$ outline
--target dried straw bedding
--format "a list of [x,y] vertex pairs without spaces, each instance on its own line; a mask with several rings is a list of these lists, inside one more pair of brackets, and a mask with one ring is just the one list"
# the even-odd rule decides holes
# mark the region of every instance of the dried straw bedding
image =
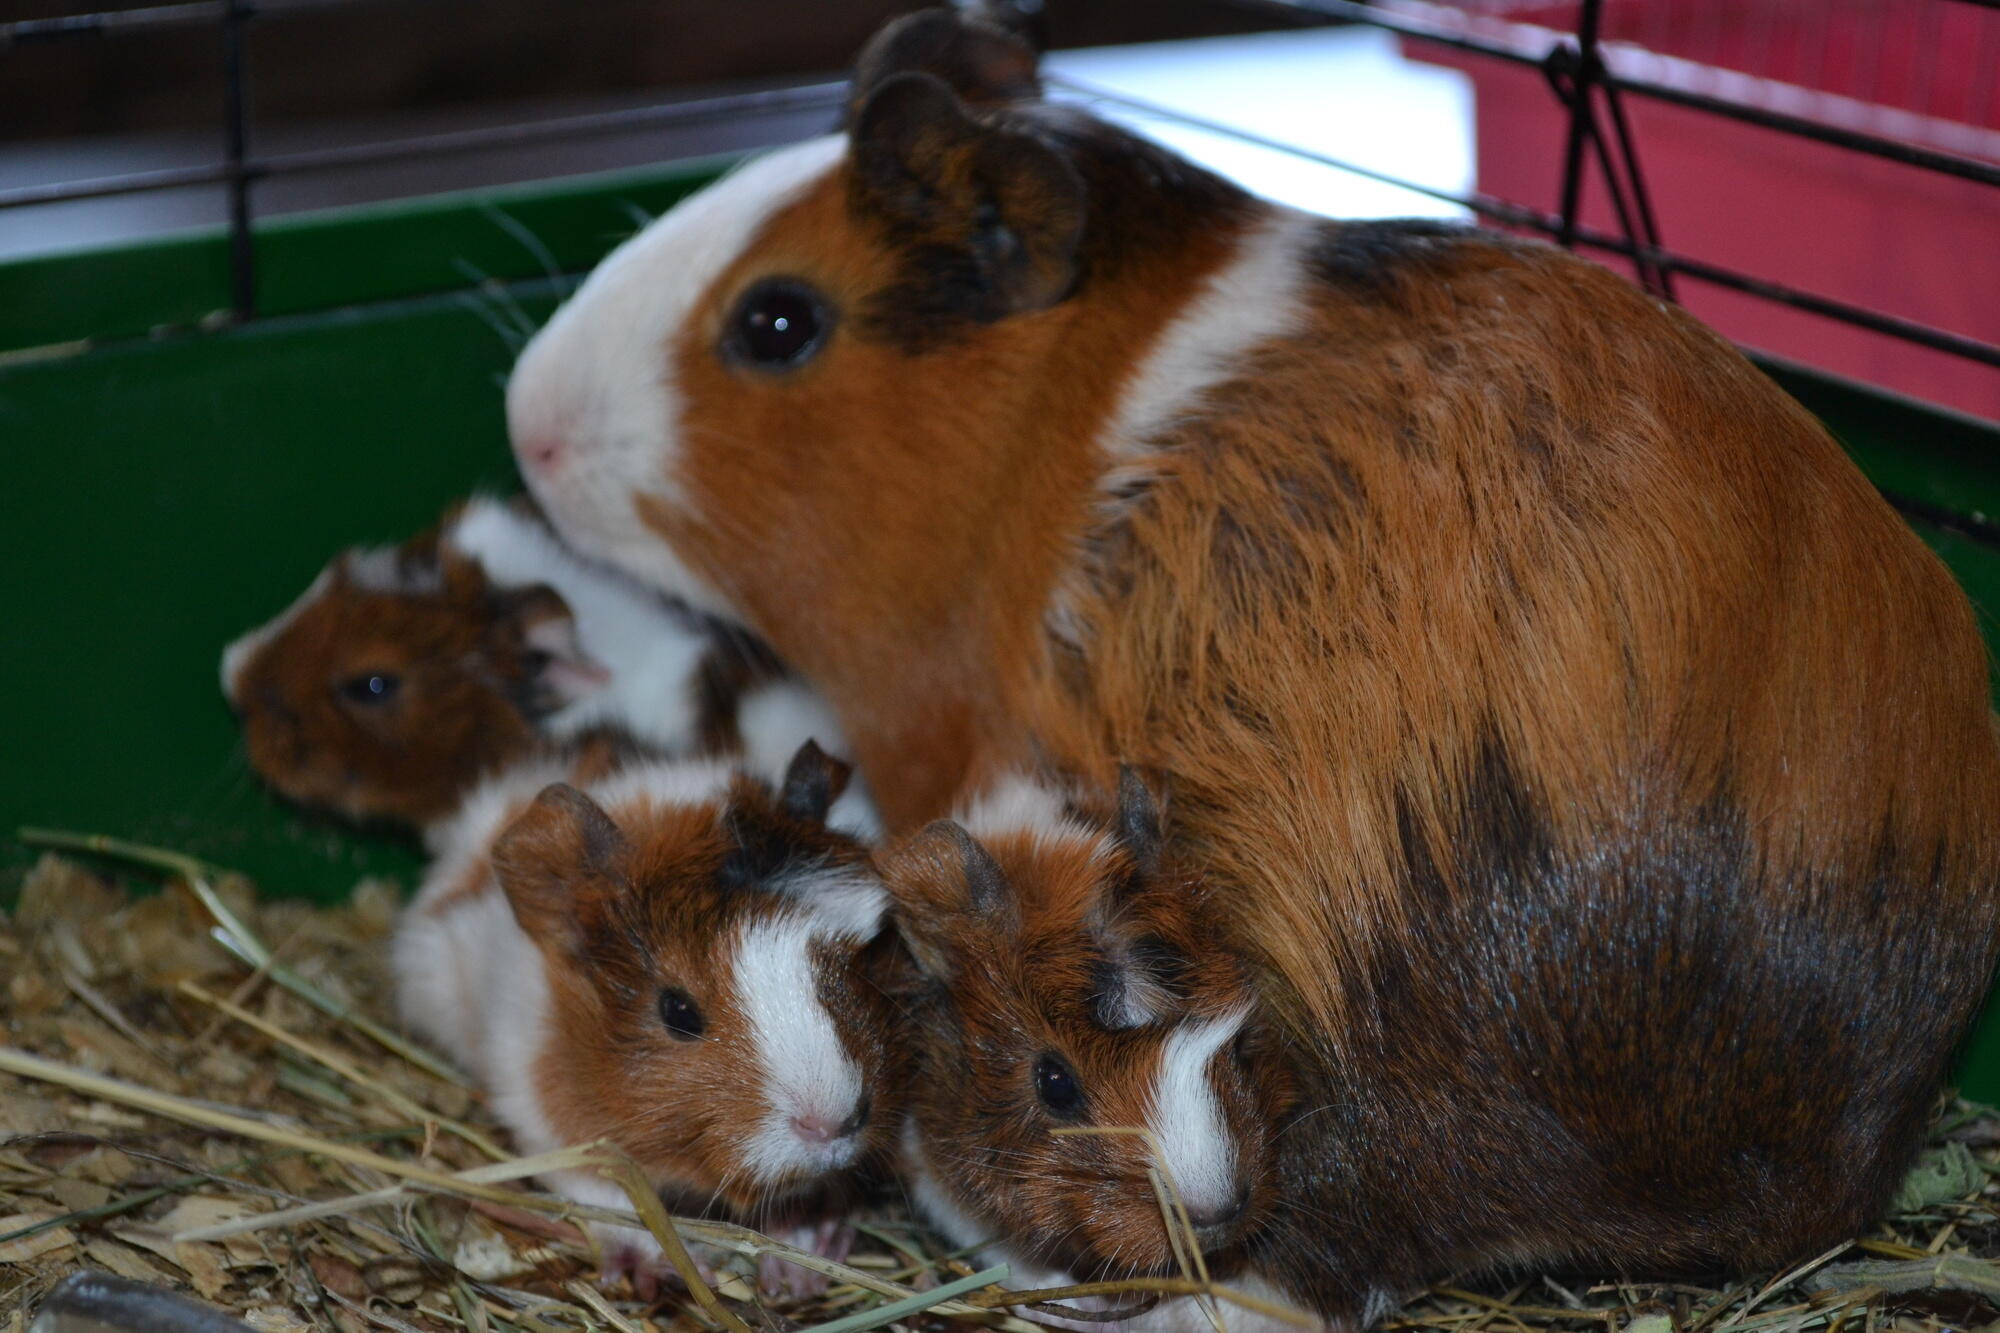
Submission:
[[[860,1216],[861,1240],[845,1265],[803,1257],[833,1278],[825,1294],[782,1304],[757,1297],[756,1260],[786,1248],[742,1228],[667,1218],[642,1188],[632,1191],[643,1222],[732,1253],[719,1283],[641,1303],[628,1288],[600,1289],[575,1206],[535,1189],[473,1086],[395,1031],[384,949],[400,896],[386,883],[364,882],[337,908],[260,897],[246,880],[169,854],[114,847],[121,859],[46,857],[23,878],[13,912],[0,919],[0,1018],[0,1333],[23,1333],[50,1287],[78,1270],[101,1269],[206,1300],[262,1330],[446,1331],[727,1329],[1004,1327],[1031,1333],[1031,1323],[996,1306],[1001,1296],[890,1199]],[[2000,1329],[2000,1115],[1958,1101],[1942,1108],[1933,1143],[1885,1225],[1790,1272],[1718,1286],[1636,1283],[1590,1274],[1514,1274],[1441,1284],[1390,1318],[1387,1328],[1509,1333],[1538,1329],[1644,1333],[1752,1333],[1756,1330]],[[163,892],[133,892],[131,876],[166,883]],[[1221,1298],[1212,1311],[1225,1328],[1233,1305]]]

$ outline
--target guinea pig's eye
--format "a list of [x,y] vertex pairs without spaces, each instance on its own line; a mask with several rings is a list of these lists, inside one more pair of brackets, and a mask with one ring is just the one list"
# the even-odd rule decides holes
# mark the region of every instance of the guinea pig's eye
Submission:
[[383,671],[358,674],[341,682],[335,687],[342,698],[352,703],[363,705],[382,705],[395,697],[400,687],[400,677]]
[[767,370],[789,370],[809,360],[820,348],[832,323],[832,310],[812,287],[795,279],[775,278],[759,282],[744,292],[726,326],[724,348],[733,358]]
[[682,990],[668,988],[660,995],[659,1010],[662,1021],[669,1033],[677,1039],[687,1041],[698,1039],[704,1031],[705,1020],[696,1002]]
[[1037,1093],[1044,1107],[1054,1116],[1064,1119],[1075,1119],[1083,1113],[1084,1097],[1080,1084],[1071,1070],[1059,1056],[1047,1054],[1038,1059],[1034,1072],[1034,1080]]

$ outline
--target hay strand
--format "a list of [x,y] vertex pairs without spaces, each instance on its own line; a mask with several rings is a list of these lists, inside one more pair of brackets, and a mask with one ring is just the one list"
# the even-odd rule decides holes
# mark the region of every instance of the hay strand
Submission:
[[[862,1212],[852,1258],[838,1263],[728,1222],[672,1217],[632,1162],[595,1143],[528,1158],[506,1156],[507,1139],[460,1075],[392,1030],[383,952],[398,900],[384,885],[362,886],[353,901],[327,909],[259,898],[231,872],[155,848],[73,834],[36,835],[173,882],[174,892],[135,897],[107,875],[51,855],[27,873],[0,926],[0,1015],[12,1042],[0,1055],[0,1255],[16,1310],[28,1313],[59,1278],[85,1267],[110,1268],[202,1298],[265,1330],[420,1330],[424,1333],[750,1333],[857,1333],[891,1324],[918,1333],[971,1323],[1009,1333],[1038,1333],[1033,1314],[1117,1316],[1142,1301],[1193,1297],[1205,1312],[1312,1326],[1307,1316],[1214,1279],[1172,1178],[1156,1172],[1155,1200],[1175,1254],[1171,1275],[1007,1291],[887,1201]],[[1383,1323],[1388,1333],[1924,1333],[2000,1323],[2000,1116],[1959,1102],[1950,1106],[1885,1225],[1783,1272],[1742,1281],[1657,1283],[1573,1273],[1460,1278],[1420,1294]],[[586,1223],[648,1229],[685,1286],[649,1303],[624,1286],[598,1287]],[[587,1170],[619,1182],[629,1207],[588,1207],[545,1193],[533,1176]],[[825,1277],[823,1293],[760,1297],[753,1291],[758,1260],[774,1258]],[[919,1293],[910,1284],[933,1273],[944,1284]],[[1119,1306],[1085,1312],[1060,1302]]]

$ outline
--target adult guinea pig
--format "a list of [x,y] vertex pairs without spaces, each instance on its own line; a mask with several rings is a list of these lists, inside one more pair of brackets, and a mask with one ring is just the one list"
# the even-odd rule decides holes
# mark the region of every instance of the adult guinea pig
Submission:
[[[557,764],[532,760],[483,784],[442,832],[440,853],[398,929],[393,948],[399,1007],[407,1023],[473,1072],[525,1154],[606,1138],[632,1155],[679,1210],[722,1209],[755,1225],[798,1220],[798,1207],[864,1168],[892,1143],[901,1081],[892,1077],[891,1012],[864,968],[887,903],[864,846],[823,824],[848,770],[808,742],[777,789],[718,761],[641,762],[579,790]],[[629,1275],[648,1292],[665,1265],[649,1234],[597,1227],[607,1278]],[[628,1208],[623,1191],[592,1173],[562,1173],[548,1183],[580,1202]],[[821,1244],[834,1244],[834,1231],[806,1227]]]
[[[829,712],[748,636],[692,614],[612,570],[567,551],[538,516],[518,504],[481,497],[457,506],[436,529],[397,548],[362,548],[341,553],[286,612],[231,644],[222,657],[223,690],[242,722],[251,767],[290,799],[352,817],[424,825],[447,815],[477,779],[545,745],[576,742],[587,735],[628,752],[670,755],[747,750],[751,769],[774,781],[806,738],[843,748]],[[873,823],[859,784],[843,800],[835,820],[866,833]]]
[[2000,909],[2000,771],[1982,646],[1964,594],[1815,421],[1712,332],[1599,267],[1548,246],[1436,222],[1336,222],[1274,206],[1077,108],[1040,101],[1031,53],[992,31],[936,11],[890,26],[861,59],[847,133],[768,155],[677,207],[610,257],[524,352],[508,391],[516,457],[559,531],[580,547],[751,627],[830,699],[892,828],[909,829],[1008,767],[1035,760],[1107,782],[1121,757],[1163,775],[1174,797],[1172,840],[1194,858],[1253,958],[1309,1110],[1274,1146],[1280,1205],[1255,1242],[1259,1267],[1338,1325],[1371,1323],[1409,1290],[1457,1270],[1560,1259],[1630,1274],[1771,1267],[1816,1253],[1867,1224],[1911,1160],[1942,1077],[1992,974]]
[[[1171,1184],[1212,1275],[1268,1298],[1276,1293],[1241,1261],[1277,1201],[1273,1144],[1293,1103],[1285,1067],[1260,1021],[1248,962],[1225,945],[1226,924],[1200,879],[1167,853],[1153,795],[1128,769],[1115,805],[1043,779],[1011,774],[959,813],[895,847],[882,862],[896,920],[919,978],[901,1007],[914,1070],[898,1168],[918,1209],[955,1245],[978,1248],[981,1263],[1009,1261],[1015,1288],[1049,1288],[1132,1273],[1180,1276],[1152,1172]],[[1214,1327],[1192,1299],[1174,1297],[1118,1322],[1148,1333],[1194,1333]],[[1061,1321],[1072,1307],[1095,1328],[1133,1301],[1128,1296],[1033,1308],[1034,1317]],[[1256,1315],[1228,1307],[1229,1328],[1263,1327]]]

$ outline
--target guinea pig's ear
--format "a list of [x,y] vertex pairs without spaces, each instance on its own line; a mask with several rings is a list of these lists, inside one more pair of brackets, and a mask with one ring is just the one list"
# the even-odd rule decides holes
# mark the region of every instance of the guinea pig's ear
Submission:
[[981,105],[1033,99],[1041,95],[1036,53],[1029,45],[997,27],[943,8],[919,11],[891,22],[878,32],[856,61],[849,107],[850,118],[882,82],[898,74],[916,72],[935,76],[968,104]]
[[990,918],[1012,904],[1013,892],[1008,877],[987,848],[956,820],[940,819],[928,825],[900,848],[899,859],[913,870],[932,872],[920,878],[945,889],[941,899],[935,892],[925,895],[925,906],[934,911],[966,912]]
[[993,939],[992,927],[1012,902],[1012,887],[991,853],[956,820],[935,820],[887,856],[884,877],[894,903],[893,919],[911,957],[926,975],[943,981],[952,975],[951,944],[953,925],[969,914],[981,920],[980,938]]
[[573,954],[582,950],[591,897],[616,875],[616,865],[626,840],[612,818],[589,796],[564,782],[546,786],[533,803],[500,834],[489,854],[497,878],[521,929],[533,939]]
[[954,846],[960,859],[964,879],[967,907],[981,915],[990,916],[1000,911],[1011,902],[1012,890],[1004,872],[987,848],[956,821],[945,821],[944,832]]
[[928,73],[900,73],[889,78],[871,92],[856,115],[851,132],[851,202],[857,212],[883,220],[899,246],[942,256],[940,297],[953,312],[982,323],[1045,308],[1062,300],[1074,285],[1086,204],[1085,187],[1070,162],[1055,149],[1029,135],[976,120],[943,82]]
[[473,561],[461,558],[440,558],[434,547],[429,551],[406,549],[399,552],[398,569],[404,586],[414,589],[432,581],[447,601],[460,606],[478,606],[488,594],[490,585],[482,567]]
[[1117,838],[1131,857],[1140,876],[1149,877],[1157,873],[1161,863],[1164,846],[1163,824],[1158,806],[1150,789],[1135,767],[1120,764],[1118,786]]
[[808,739],[794,755],[789,763],[779,791],[779,804],[786,814],[799,821],[818,824],[824,822],[831,807],[846,788],[852,773],[852,766],[827,754],[814,740]]
[[532,678],[522,682],[530,708],[538,713],[554,711],[591,695],[611,681],[611,673],[583,650],[570,606],[554,589],[540,584],[506,590],[496,595],[498,608],[493,633],[511,637],[530,657]]

